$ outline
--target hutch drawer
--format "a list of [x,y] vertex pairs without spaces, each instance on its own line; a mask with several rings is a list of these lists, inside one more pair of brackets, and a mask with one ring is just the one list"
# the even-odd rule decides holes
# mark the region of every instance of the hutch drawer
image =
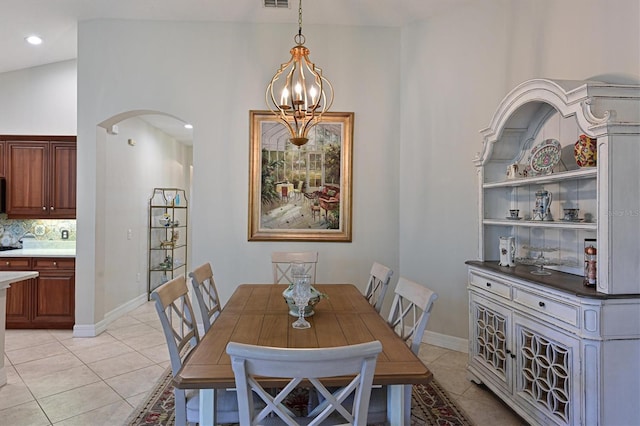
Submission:
[[473,272],[469,274],[469,279],[470,285],[474,287],[507,299],[511,299],[511,286],[507,283],[495,278],[488,275],[480,274]]
[[513,292],[513,298],[514,302],[530,309],[538,313],[560,320],[573,326],[578,326],[580,307],[555,300],[544,295],[514,287]]

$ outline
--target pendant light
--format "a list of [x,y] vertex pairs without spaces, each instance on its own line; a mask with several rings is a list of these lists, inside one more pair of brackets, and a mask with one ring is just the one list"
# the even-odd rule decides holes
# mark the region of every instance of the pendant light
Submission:
[[268,107],[287,127],[291,135],[290,142],[299,147],[307,143],[309,130],[321,121],[323,115],[331,106],[333,102],[333,89],[330,83],[322,74],[322,69],[309,60],[309,49],[304,46],[305,38],[302,32],[302,0],[299,0],[298,18],[299,27],[298,32],[294,37],[296,45],[290,50],[291,56],[288,62],[282,64],[273,77],[266,90],[266,102]]

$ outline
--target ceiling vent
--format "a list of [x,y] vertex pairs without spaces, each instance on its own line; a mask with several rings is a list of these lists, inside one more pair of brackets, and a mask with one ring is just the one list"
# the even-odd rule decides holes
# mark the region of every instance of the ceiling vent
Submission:
[[269,8],[289,8],[289,0],[263,0],[264,6],[264,7]]

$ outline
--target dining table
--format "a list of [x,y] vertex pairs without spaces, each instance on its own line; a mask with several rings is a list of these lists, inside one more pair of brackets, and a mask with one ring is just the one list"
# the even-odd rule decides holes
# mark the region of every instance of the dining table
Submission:
[[[410,424],[411,385],[428,383],[432,378],[432,373],[365,298],[354,284],[314,284],[315,288],[325,295],[314,308],[314,314],[306,318],[312,326],[306,329],[293,329],[292,324],[296,318],[290,315],[288,306],[282,294],[287,284],[243,284],[238,286],[210,328],[184,362],[182,367],[173,379],[174,386],[181,389],[199,389],[200,407],[200,426],[214,425],[214,389],[235,388],[235,380],[226,346],[231,341],[255,345],[290,348],[318,348],[343,346],[379,340],[384,348],[377,359],[373,385],[387,385],[387,423],[396,426]],[[259,378],[260,383],[274,387],[286,383],[285,379]],[[324,385],[333,386],[347,385],[350,377],[328,379]]]

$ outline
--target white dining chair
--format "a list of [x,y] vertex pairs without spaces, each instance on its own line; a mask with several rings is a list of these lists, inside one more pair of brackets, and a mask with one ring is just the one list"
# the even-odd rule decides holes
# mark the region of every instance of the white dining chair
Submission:
[[304,268],[304,273],[310,275],[312,280],[311,284],[314,285],[316,281],[316,269],[318,258],[318,252],[272,252],[271,256],[273,275],[273,284],[279,284],[284,283],[289,284],[293,284],[292,264],[298,265]]
[[416,282],[400,277],[396,287],[391,309],[387,321],[389,324],[402,339],[409,344],[411,349],[414,354],[418,355],[419,349],[434,303],[438,296],[434,291]]
[[[438,296],[434,291],[416,282],[400,277],[396,287],[391,309],[387,322],[394,330],[410,347],[413,353],[417,356],[434,303]],[[386,395],[388,390],[386,386],[373,389],[368,415],[370,422],[377,423],[384,422],[387,417],[387,399]],[[405,385],[404,391],[405,407],[405,412],[410,413],[412,385]]]
[[219,314],[221,310],[221,305],[213,275],[212,267],[209,262],[201,265],[189,273],[194,294],[197,302],[205,334],[210,328],[212,323]]
[[[328,420],[333,424],[338,421],[357,426],[365,426],[367,422],[367,413],[377,357],[382,350],[382,346],[379,340],[355,345],[329,348],[299,349],[266,347],[230,342],[227,347],[235,377],[241,426],[270,424],[299,425],[319,425]],[[285,397],[304,381],[313,386],[313,390],[324,397],[324,401],[305,417],[298,417],[284,405]],[[356,375],[348,385],[332,393],[323,384],[321,379]],[[256,379],[257,376],[290,380],[283,386],[279,386],[276,392],[271,393],[272,388],[265,389]],[[262,410],[254,410],[252,394],[257,394],[266,405]],[[355,402],[347,408],[342,404],[349,396]]]
[[386,266],[376,262],[374,262],[370,271],[370,276],[364,294],[367,299],[377,312],[380,313],[393,271]]
[[[181,367],[184,359],[189,356],[194,347],[193,342],[199,343],[199,336],[195,320],[193,308],[189,298],[185,277],[181,275],[164,284],[152,292],[151,296],[155,304],[165,336],[170,357],[170,361],[173,377],[177,374]],[[199,421],[199,395],[198,390],[185,390],[174,387],[176,425],[181,426]],[[218,423],[237,423],[239,419],[237,400],[235,392],[221,389],[214,393],[215,414]]]

